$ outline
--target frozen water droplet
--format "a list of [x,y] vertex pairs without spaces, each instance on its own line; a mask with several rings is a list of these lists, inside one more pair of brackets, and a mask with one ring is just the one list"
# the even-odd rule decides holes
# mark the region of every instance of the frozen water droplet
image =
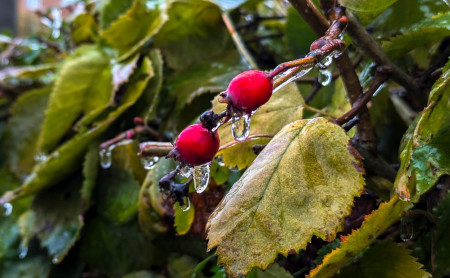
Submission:
[[19,251],[19,257],[20,259],[24,259],[27,255],[28,251],[28,246],[26,246],[22,244],[19,247],[18,253]]
[[406,242],[412,239],[413,237],[413,224],[409,218],[407,217],[403,217],[400,222],[400,227],[401,231],[400,232],[400,237],[402,240],[402,241]]
[[318,79],[319,83],[323,86],[326,86],[330,84],[332,79],[332,74],[330,70],[320,70],[319,73]]
[[186,178],[188,178],[192,175],[193,171],[193,169],[188,166],[182,166],[184,167],[180,167],[178,173],[182,176]]
[[330,55],[325,57],[316,65],[320,68],[324,69],[330,66],[333,60],[332,56],[334,55]]
[[335,54],[334,52],[333,58],[337,59],[338,58],[340,57],[343,52],[336,52]]
[[179,203],[180,207],[182,211],[188,211],[190,208],[190,201],[188,196],[184,196],[182,200],[183,201]]
[[52,262],[53,264],[57,264],[61,262],[61,258],[59,258],[55,256],[54,258],[53,256]]
[[[273,90],[273,93],[275,93],[282,89],[284,87],[291,82],[292,82],[307,74],[312,68],[308,68],[300,71],[292,77],[290,78],[286,81],[282,83]],[[288,74],[292,72],[295,69],[291,69],[282,74],[274,80],[274,82],[279,78]]]
[[241,117],[233,117],[232,120],[232,135],[236,141],[240,142],[245,140],[248,136],[250,131],[250,123],[251,119],[250,115],[245,114]]
[[156,165],[156,164],[159,160],[159,157],[155,156],[151,157],[145,157],[141,159],[141,162],[144,168],[147,170],[153,169]]
[[39,163],[39,162],[43,162],[47,160],[48,158],[48,157],[45,153],[41,152],[39,152],[35,154],[34,159],[35,161]]
[[103,169],[106,169],[111,167],[112,161],[111,151],[112,151],[111,147],[103,149],[102,148],[99,152],[100,160],[100,164]]
[[194,167],[194,186],[197,193],[199,194],[205,191],[207,187],[209,182],[210,172],[210,167],[211,163],[207,163],[202,165]]
[[6,216],[10,216],[12,213],[13,208],[12,204],[8,203],[4,203],[6,204],[3,204],[3,208],[4,210],[3,215]]
[[215,159],[219,166],[224,167],[225,165],[224,161],[223,163],[223,158],[221,154],[219,157],[218,155]]

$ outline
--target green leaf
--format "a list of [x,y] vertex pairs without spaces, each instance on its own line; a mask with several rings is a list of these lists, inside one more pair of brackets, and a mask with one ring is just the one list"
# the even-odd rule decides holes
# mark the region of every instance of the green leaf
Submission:
[[3,148],[7,158],[9,169],[19,177],[23,177],[30,173],[32,168],[35,164],[35,156],[37,149],[37,141],[36,139],[39,135],[44,118],[44,113],[47,106],[51,88],[44,88],[28,92],[18,99],[11,108],[11,118],[8,122],[3,141]]
[[99,167],[99,155],[98,144],[94,141],[89,147],[84,158],[82,169],[84,178],[82,186],[80,193],[81,193],[82,211],[85,212],[90,208],[92,194],[96,185]]
[[104,39],[114,48],[119,52],[119,60],[125,59],[136,53],[150,38],[156,34],[165,21],[165,17],[158,8],[154,9],[149,9],[144,0],[135,0],[132,6],[126,13],[122,15],[107,28],[101,32],[100,36]]
[[5,262],[2,267],[2,278],[14,278],[18,277],[25,278],[35,278],[48,277],[50,270],[51,264],[44,255],[37,255],[33,256],[29,256],[19,262],[13,260],[8,262]]
[[413,136],[409,139],[400,155],[401,165],[396,178],[395,184],[396,190],[402,198],[414,201],[418,201],[419,197],[431,188],[443,174],[450,174],[450,148],[448,148],[450,141],[450,108],[450,62],[444,67],[442,76],[437,80],[432,89],[429,96],[428,105],[423,111],[414,130]]
[[60,140],[70,129],[75,120],[83,114],[87,114],[99,106],[105,104],[110,100],[112,92],[112,81],[108,56],[96,46],[89,45],[81,47],[66,60],[53,87],[41,134],[39,139],[41,152],[46,153],[54,149]]
[[195,207],[191,205],[187,211],[183,211],[180,206],[178,202],[176,202],[174,206],[175,214],[174,226],[178,235],[184,235],[188,233],[194,220],[195,212]]
[[137,204],[139,193],[139,184],[133,177],[132,173],[129,171],[118,167],[113,164],[111,168],[107,171],[103,171],[99,177],[97,198],[98,202],[97,207],[98,213],[103,215],[111,222],[117,225],[129,222],[137,213],[138,209]]
[[328,113],[335,117],[338,117],[342,115],[346,112],[351,109],[351,105],[347,97],[346,90],[343,83],[342,78],[338,78],[335,82],[335,86],[333,95],[331,99],[331,101],[327,107]]
[[295,58],[296,57],[302,57],[310,52],[310,44],[316,40],[317,36],[311,28],[303,19],[300,15],[293,7],[289,7],[288,12],[286,26],[286,37],[290,48]]
[[131,172],[135,180],[140,184],[144,181],[147,172],[144,168],[141,162],[141,158],[138,155],[139,149],[138,142],[131,140],[125,140],[115,145],[112,151],[112,163],[118,167],[127,170]]
[[110,24],[116,20],[123,14],[132,6],[133,0],[106,0],[102,7],[101,7],[99,20],[100,22],[100,26],[102,30],[107,28]]
[[[263,134],[268,135],[274,135],[286,125],[294,121],[302,118],[303,114],[303,106],[304,102],[302,97],[295,84],[289,84],[273,95],[269,102],[260,107],[256,113],[251,117],[250,136],[254,136]],[[224,163],[229,167],[237,166],[240,169],[248,167],[255,157],[251,149],[252,144],[264,144],[268,142],[267,138],[265,139],[258,139],[257,143],[252,140],[245,141],[234,145],[233,147],[224,149],[219,153],[222,155]],[[234,141],[231,131],[231,122],[219,128],[219,136],[221,141],[221,145],[228,144]],[[213,100],[213,111],[218,114],[226,109],[226,104],[222,104],[218,102],[218,96]],[[240,156],[236,155],[236,150],[243,151]]]
[[265,271],[262,271],[262,270],[258,268],[254,268],[250,271],[246,277],[247,278],[293,278],[293,277],[288,271],[278,264],[274,262],[274,264],[269,265]]
[[412,207],[410,203],[399,200],[398,195],[394,195],[389,202],[382,203],[377,210],[363,219],[365,219],[360,229],[347,236],[341,236],[341,246],[324,257],[322,264],[318,266],[309,273],[309,277],[313,278],[326,277],[331,277],[342,268],[351,260],[367,247],[379,236],[402,216],[403,212]]
[[53,80],[53,71],[55,71],[58,66],[58,62],[38,65],[17,67],[7,67],[1,70],[0,71],[0,84],[3,88],[8,89],[14,90],[18,88],[30,88],[34,89],[37,87],[51,83]]
[[225,90],[233,77],[246,69],[239,54],[234,50],[226,53],[222,53],[220,57],[216,56],[209,59],[203,60],[185,70],[180,71],[168,78],[166,88],[170,92],[172,97],[176,98],[174,112],[176,114],[171,116],[181,122],[177,127],[183,127],[189,124],[194,119],[191,117],[186,116],[191,115],[195,117],[204,112],[209,106],[207,101],[204,101],[205,107],[200,107],[199,105],[195,105],[194,100],[205,94],[210,94],[209,100],[213,98],[213,94],[218,93]]
[[228,180],[229,172],[228,168],[219,165],[219,163],[215,160],[213,160],[211,166],[210,172],[210,176],[214,181],[216,185],[220,185],[225,183]]
[[370,23],[374,19],[386,9],[398,0],[341,0],[346,8],[355,13],[364,24]]
[[153,266],[159,266],[165,259],[165,252],[157,247],[143,235],[135,221],[132,221],[124,225],[116,226],[101,218],[96,217],[87,222],[84,230],[86,235],[81,239],[80,253],[81,259],[86,262],[90,269],[94,269],[108,277],[118,277],[130,272],[149,268]]
[[444,13],[436,16],[431,19],[427,19],[419,23],[412,27],[407,31],[384,42],[382,46],[384,51],[392,58],[397,58],[402,56],[414,49],[420,47],[425,47],[429,46],[445,37],[450,35],[450,13]]
[[71,35],[76,45],[78,45],[83,43],[94,42],[98,35],[98,25],[93,15],[88,13],[82,13],[75,17],[75,19],[71,23]]
[[29,175],[22,186],[12,191],[5,192],[0,199],[0,204],[30,195],[38,191],[56,184],[62,181],[80,167],[85,152],[90,143],[101,135],[122,113],[136,102],[142,93],[152,75],[151,63],[148,59],[144,59],[141,66],[132,79],[133,81],[124,92],[121,100],[121,104],[113,110],[111,110],[104,120],[96,124],[96,126],[87,131],[77,135],[50,154],[45,161],[35,166],[31,175]]
[[390,277],[394,278],[399,277],[408,277],[427,278],[432,276],[421,268],[424,266],[417,262],[417,259],[410,255],[411,251],[401,245],[388,241],[383,241],[369,248],[358,261],[356,264],[344,268],[335,277],[339,278],[350,277],[360,277],[369,278]]
[[168,67],[178,70],[185,69],[192,64],[210,57],[219,55],[231,45],[230,37],[222,19],[220,7],[209,1],[199,0],[197,1],[173,1],[168,8],[168,18],[169,18],[155,37],[155,45],[162,50]]
[[148,111],[144,117],[146,122],[156,117],[157,109],[158,105],[160,101],[161,93],[164,77],[163,71],[164,67],[164,63],[162,55],[159,49],[154,49],[149,53],[149,57],[152,63],[154,71],[154,77],[150,81],[144,93],[143,94],[147,103]]
[[294,122],[284,127],[263,150],[254,162],[234,185],[210,217],[207,225],[208,233],[208,249],[217,247],[218,263],[223,264],[230,275],[245,274],[255,266],[264,268],[276,259],[279,252],[286,257],[289,251],[303,249],[314,235],[321,239],[332,240],[343,227],[344,219],[351,211],[354,197],[359,195],[364,185],[363,174],[358,162],[349,149],[349,137],[342,128],[322,118]]
[[33,216],[27,219],[32,221],[32,227],[31,232],[37,235],[41,242],[41,246],[46,248],[54,263],[58,263],[65,257],[80,235],[80,230],[84,226],[81,207],[81,196],[80,192],[81,184],[81,179],[72,179],[37,195],[33,201],[31,208]]

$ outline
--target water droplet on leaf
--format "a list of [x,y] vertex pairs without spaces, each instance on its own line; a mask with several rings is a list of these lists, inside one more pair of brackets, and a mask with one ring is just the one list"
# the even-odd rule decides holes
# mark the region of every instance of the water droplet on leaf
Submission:
[[251,119],[250,115],[245,114],[241,117],[233,117],[232,120],[232,135],[236,141],[240,142],[245,140],[248,136],[250,131],[250,125]]
[[402,240],[402,241],[406,242],[412,239],[413,237],[413,224],[411,220],[407,217],[403,217],[400,222],[400,229],[401,229],[400,233],[400,237]]
[[330,70],[320,70],[319,73],[318,79],[319,83],[323,86],[326,86],[330,84],[332,79],[332,74]]
[[201,193],[205,191],[207,187],[209,182],[210,172],[210,167],[211,163],[207,163],[202,165],[194,167],[194,185],[196,192],[200,194]]
[[103,169],[106,169],[111,167],[112,161],[111,150],[112,150],[110,146],[109,148],[101,149],[99,152],[100,160],[100,164]]
[[46,161],[48,158],[48,157],[45,153],[41,152],[39,152],[35,154],[34,159],[35,161],[39,163],[42,162]]
[[152,157],[145,157],[141,159],[141,162],[144,168],[147,170],[153,169],[156,165],[156,164],[159,160],[159,157],[155,156],[150,156]]
[[215,159],[219,166],[224,167],[225,165],[224,161],[223,163],[223,159],[222,155],[220,155],[215,158]]
[[4,216],[8,216],[12,214],[13,207],[12,204],[8,203],[4,203],[6,204],[3,204],[3,208],[4,210],[3,214]]
[[184,211],[188,211],[190,208],[190,201],[188,196],[184,196],[182,200],[179,202],[181,210]]

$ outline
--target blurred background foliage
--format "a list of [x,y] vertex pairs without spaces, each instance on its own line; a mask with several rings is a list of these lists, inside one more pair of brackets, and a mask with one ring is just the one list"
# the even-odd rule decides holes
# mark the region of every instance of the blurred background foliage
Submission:
[[[227,277],[213,254],[206,251],[205,222],[226,192],[254,158],[250,149],[243,150],[241,155],[250,161],[236,161],[223,154],[226,164],[213,162],[209,189],[201,195],[191,194],[191,209],[184,213],[162,201],[157,185],[159,178],[175,167],[174,162],[163,159],[150,171],[144,170],[137,155],[137,142],[146,140],[169,141],[187,125],[197,120],[201,113],[211,108],[211,102],[235,75],[250,68],[237,49],[222,19],[224,11],[230,15],[240,35],[260,69],[268,70],[285,61],[303,57],[317,36],[287,2],[274,0],[218,1],[194,0],[100,0],[96,1],[79,1],[34,12],[34,33],[14,38],[9,31],[0,35],[0,190],[3,209],[0,219],[0,277]],[[447,2],[434,0],[362,1],[345,0],[344,4],[357,15],[391,58],[407,72],[419,79],[429,69],[449,56],[450,14]],[[430,230],[423,219],[414,218],[402,226],[420,231],[400,249],[393,248],[393,243],[379,243],[360,258],[362,267],[372,268],[367,258],[388,255],[411,263],[416,261],[404,247],[409,248],[430,273],[433,256],[436,277],[441,277],[450,272],[450,243],[445,236],[450,220],[448,213],[449,197],[441,196],[442,201],[433,213],[437,220],[436,229]],[[390,80],[369,104],[377,141],[377,150],[386,161],[398,168],[401,139],[421,109],[411,104],[401,87]],[[313,239],[308,248],[295,255],[279,259],[265,273],[255,268],[247,277],[287,277],[303,275],[320,263],[324,255],[337,245]],[[321,87],[308,104],[338,117],[351,107],[339,75],[333,75],[333,83]],[[111,154],[112,166],[106,169],[100,167],[99,144],[132,127],[135,116],[142,117],[156,133],[123,142],[115,147]],[[364,202],[356,202],[354,210],[362,217],[391,195],[392,181],[369,172],[367,186],[372,193],[363,195]],[[368,87],[374,62],[351,44],[351,38],[344,36],[362,84]],[[299,103],[311,93],[319,73],[314,70],[297,82],[292,94],[301,93]],[[418,81],[427,92],[439,76]],[[360,277],[355,267],[349,266],[341,277]],[[252,127],[276,124],[277,117],[269,117]],[[386,238],[398,240],[401,233],[407,233],[398,226],[397,233]],[[435,254],[430,255],[430,245],[439,241]],[[303,118],[314,117],[313,112],[303,111]],[[412,266],[406,263],[401,266],[409,270]],[[375,274],[363,277],[386,277]],[[333,65],[329,71],[338,72]],[[443,186],[448,190],[448,180]]]

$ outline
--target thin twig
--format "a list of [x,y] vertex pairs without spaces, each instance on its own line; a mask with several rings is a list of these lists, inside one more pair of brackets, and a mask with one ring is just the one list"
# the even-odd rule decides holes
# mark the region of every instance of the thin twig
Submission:
[[171,143],[167,142],[154,142],[148,141],[150,142],[144,142],[140,144],[140,151],[138,154],[139,156],[144,157],[154,156],[158,156],[160,157],[165,156],[173,149],[173,145]]
[[256,62],[253,58],[249,51],[246,47],[242,39],[239,35],[228,12],[224,12],[222,15],[222,18],[238,50],[241,55],[250,66],[254,69],[258,69],[258,66]]
[[352,108],[340,117],[335,120],[337,124],[341,125],[347,122],[356,116],[366,105],[369,102],[373,95],[378,89],[388,78],[388,71],[381,67],[379,67],[370,87],[359,99],[352,104]]

